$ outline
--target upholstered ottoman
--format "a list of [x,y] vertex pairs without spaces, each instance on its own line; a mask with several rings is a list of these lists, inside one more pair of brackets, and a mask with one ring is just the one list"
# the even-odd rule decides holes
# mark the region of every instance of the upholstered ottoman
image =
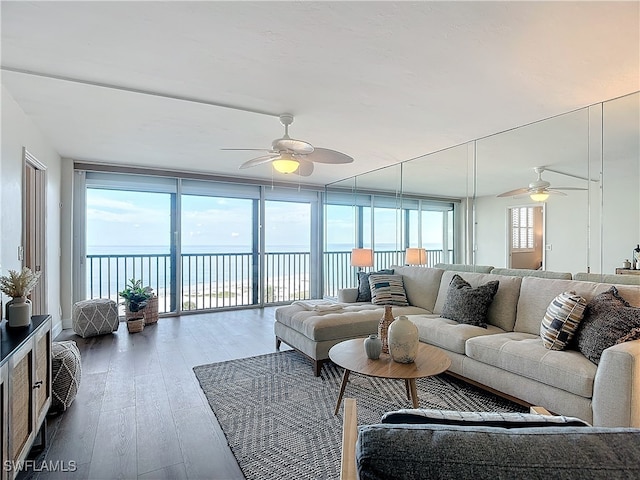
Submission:
[[76,397],[81,379],[81,359],[79,349],[74,341],[63,341],[61,342],[52,342],[52,404],[50,410],[51,413],[59,413],[64,411],[69,407]]
[[91,299],[77,302],[73,305],[72,312],[72,327],[75,333],[84,338],[99,335],[111,333],[117,330],[119,322],[117,309],[117,305],[114,301],[107,299]]

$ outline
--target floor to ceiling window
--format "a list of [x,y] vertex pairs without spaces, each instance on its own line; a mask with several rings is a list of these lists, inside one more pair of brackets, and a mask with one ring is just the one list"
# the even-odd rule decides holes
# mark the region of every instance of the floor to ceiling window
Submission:
[[169,293],[172,274],[171,247],[171,214],[172,194],[129,190],[125,188],[115,188],[111,185],[97,185],[86,188],[86,293],[88,298],[104,297],[119,301],[118,294],[130,279],[140,280],[145,285],[151,286],[159,297],[159,310],[168,311],[172,308]]
[[159,298],[159,311],[163,313],[254,306],[321,297],[322,268],[318,267],[322,255],[320,193],[315,191],[164,177],[81,171],[77,181],[85,181],[81,190],[84,201],[78,210],[77,232],[85,231],[78,238],[76,248],[81,268],[76,269],[74,300],[101,297],[119,301],[118,294],[130,279],[138,280],[154,289]]

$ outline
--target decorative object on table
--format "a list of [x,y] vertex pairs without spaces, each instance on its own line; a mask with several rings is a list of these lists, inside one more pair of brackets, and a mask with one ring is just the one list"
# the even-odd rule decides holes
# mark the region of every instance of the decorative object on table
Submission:
[[640,270],[640,245],[639,243],[633,251],[633,263],[632,268],[637,269],[635,270]]
[[631,269],[631,262],[627,259],[625,259],[622,266],[623,269]]
[[116,302],[110,299],[102,298],[95,298],[76,302],[72,308],[72,329],[78,335],[84,338],[101,335],[108,334],[118,330],[119,325],[118,310]]
[[368,358],[374,360],[378,360],[382,351],[382,342],[378,336],[372,333],[368,338],[364,340],[364,346],[365,352]]
[[80,352],[75,341],[70,340],[59,342],[52,342],[51,348],[52,356],[52,403],[49,413],[52,414],[64,412],[73,402],[77,394],[79,387],[82,373]]
[[392,305],[385,305],[384,313],[379,323],[378,328],[378,336],[381,341],[382,345],[382,352],[387,354],[389,353],[388,338],[388,329],[390,324],[395,320],[393,316],[392,309]]
[[419,340],[418,327],[405,316],[401,315],[389,326],[388,333],[388,344],[390,354],[393,360],[399,363],[413,363],[417,355]]
[[144,318],[144,313],[143,309],[147,306],[147,303],[152,294],[151,289],[142,287],[141,280],[131,279],[125,289],[118,293],[124,299],[125,309],[125,317],[127,321],[127,328],[130,333],[134,333],[141,332],[144,328],[145,323]]
[[37,284],[42,272],[33,272],[29,267],[23,267],[21,271],[9,270],[8,276],[0,276],[0,291],[13,298],[6,305],[5,315],[8,321],[8,327],[22,327],[30,325],[32,311],[31,302],[26,298],[32,290]]

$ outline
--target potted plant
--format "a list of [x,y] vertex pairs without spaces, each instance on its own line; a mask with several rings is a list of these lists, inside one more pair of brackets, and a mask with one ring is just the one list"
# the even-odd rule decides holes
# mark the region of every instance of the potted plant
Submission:
[[124,299],[125,309],[125,315],[127,322],[128,332],[133,333],[142,331],[144,327],[144,309],[147,305],[147,303],[152,294],[149,287],[143,288],[140,280],[131,279],[124,289],[118,295]]
[[6,305],[5,315],[8,321],[9,327],[21,327],[30,325],[32,309],[30,300],[26,298],[37,284],[42,272],[33,272],[29,267],[23,267],[21,271],[9,270],[8,275],[0,277],[0,291],[13,298]]

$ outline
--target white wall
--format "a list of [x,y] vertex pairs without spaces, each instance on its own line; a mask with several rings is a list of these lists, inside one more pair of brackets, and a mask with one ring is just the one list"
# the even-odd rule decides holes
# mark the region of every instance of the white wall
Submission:
[[1,90],[1,117],[0,204],[0,263],[3,275],[9,269],[19,270],[23,267],[17,256],[18,248],[22,243],[22,212],[23,146],[46,167],[46,201],[47,205],[46,220],[46,262],[47,274],[46,283],[48,312],[52,315],[55,335],[61,330],[60,299],[60,196],[61,188],[60,181],[61,159],[49,142],[2,85]]

